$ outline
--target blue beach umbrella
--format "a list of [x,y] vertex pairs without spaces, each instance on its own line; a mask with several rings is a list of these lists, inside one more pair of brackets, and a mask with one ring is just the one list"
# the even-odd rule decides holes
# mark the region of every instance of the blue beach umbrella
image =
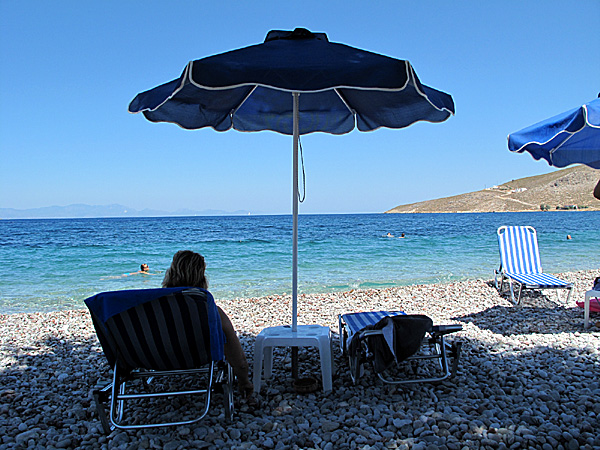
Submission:
[[128,107],[131,113],[142,112],[147,119],[153,122],[172,122],[188,130],[210,127],[218,131],[226,131],[233,128],[240,131],[256,131],[269,130],[293,136],[293,179],[292,330],[297,331],[298,152],[299,135],[315,132],[345,134],[356,128],[361,131],[371,131],[381,127],[404,128],[418,121],[443,122],[455,113],[452,96],[421,84],[409,62],[336,43],[330,43],[325,33],[314,33],[300,28],[293,31],[270,31],[263,43],[239,49],[189,62],[179,78],[137,95]]
[[544,158],[550,165],[557,167],[564,167],[571,164],[580,163],[596,169],[600,169],[600,97],[579,107],[545,120],[508,136],[508,146],[510,151],[521,153],[527,151],[537,160]]

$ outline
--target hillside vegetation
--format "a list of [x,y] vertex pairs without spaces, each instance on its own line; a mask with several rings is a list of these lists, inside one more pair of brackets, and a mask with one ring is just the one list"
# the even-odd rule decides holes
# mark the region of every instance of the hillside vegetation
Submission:
[[385,213],[434,213],[443,212],[447,213],[468,212],[512,212],[566,209],[600,210],[600,200],[595,199],[592,193],[600,178],[600,171],[581,165],[546,174],[514,180],[506,183],[479,191],[454,196],[397,206]]

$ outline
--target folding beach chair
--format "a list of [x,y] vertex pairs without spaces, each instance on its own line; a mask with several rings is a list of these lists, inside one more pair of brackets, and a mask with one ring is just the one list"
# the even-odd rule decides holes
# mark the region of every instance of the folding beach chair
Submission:
[[[209,411],[213,391],[219,386],[223,391],[226,419],[231,420],[233,413],[233,370],[224,359],[224,336],[218,311],[211,294],[206,290],[195,288],[167,288],[162,289],[130,290],[100,293],[86,300],[98,338],[113,372],[112,382],[106,382],[95,387],[94,394],[96,408],[104,430],[108,434],[113,428],[130,429],[191,424],[202,420]],[[175,396],[195,402],[173,412],[173,403],[159,403],[156,399]],[[105,407],[106,403],[110,404],[108,418]]]
[[[521,301],[521,294],[523,289],[568,289],[567,304],[572,294],[573,285],[549,274],[543,274],[538,246],[536,230],[530,226],[500,226],[497,231],[500,255],[500,268],[494,271],[494,281],[497,289],[502,292],[505,278],[508,282],[512,302],[515,303],[515,298],[513,286],[513,282],[517,283],[519,287],[516,303],[518,306]],[[497,282],[500,276],[500,283]]]
[[[364,363],[370,363],[380,379],[385,383],[399,385],[430,382],[440,382],[454,375],[457,371],[461,347],[461,342],[448,343],[445,339],[445,335],[463,330],[461,325],[440,325],[434,326],[431,319],[424,315],[407,315],[401,311],[373,311],[338,315],[341,351],[348,358],[352,380],[356,384],[363,373]],[[412,373],[402,372],[399,368],[412,369]],[[452,365],[449,364],[449,358],[453,358]]]

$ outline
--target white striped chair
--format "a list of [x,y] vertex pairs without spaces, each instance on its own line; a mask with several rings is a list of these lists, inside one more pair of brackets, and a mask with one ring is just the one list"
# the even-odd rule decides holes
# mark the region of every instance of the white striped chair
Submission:
[[[162,289],[128,290],[101,293],[86,300],[98,338],[113,372],[112,382],[101,383],[93,390],[98,414],[105,432],[110,433],[114,428],[129,429],[193,424],[204,418],[209,410],[213,391],[217,384],[222,386],[225,405],[225,416],[229,421],[233,418],[233,370],[224,360],[224,336],[217,308],[209,291],[195,288],[168,288]],[[177,420],[165,416],[163,411],[152,411],[148,420],[144,417],[150,410],[145,402],[161,397],[170,397],[185,396],[199,400],[200,407],[193,415],[184,406],[178,411],[181,418]],[[108,401],[110,405],[108,418],[104,406]],[[165,379],[164,383],[154,382],[159,379]],[[135,404],[137,409],[131,408],[131,404]]]
[[[500,257],[500,268],[494,272],[496,288],[502,293],[504,281],[508,281],[511,299],[513,303],[520,305],[522,289],[568,289],[568,295],[566,300],[568,304],[572,291],[573,285],[554,276],[543,273],[539,252],[536,230],[530,226],[502,226],[497,229]],[[517,284],[519,289],[516,301],[513,287],[513,283]]]

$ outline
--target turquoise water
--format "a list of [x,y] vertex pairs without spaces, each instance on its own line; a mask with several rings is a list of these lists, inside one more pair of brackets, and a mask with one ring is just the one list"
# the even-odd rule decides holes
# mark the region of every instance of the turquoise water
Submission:
[[[210,288],[217,299],[291,293],[291,216],[230,216],[215,217],[0,220],[0,313],[44,311],[84,307],[82,300],[98,292],[109,290],[158,287],[174,253],[180,249],[191,249],[205,255]],[[306,293],[451,281],[480,278],[490,279],[499,262],[496,229],[501,225],[533,225],[537,230],[543,266],[547,273],[600,268],[600,212],[562,211],[541,213],[424,214],[304,215],[299,216],[299,291]],[[149,263],[151,274],[122,275],[138,271],[141,263]],[[405,240],[385,237],[388,232],[394,235],[406,234]],[[573,240],[566,240],[567,233],[573,236]]]

